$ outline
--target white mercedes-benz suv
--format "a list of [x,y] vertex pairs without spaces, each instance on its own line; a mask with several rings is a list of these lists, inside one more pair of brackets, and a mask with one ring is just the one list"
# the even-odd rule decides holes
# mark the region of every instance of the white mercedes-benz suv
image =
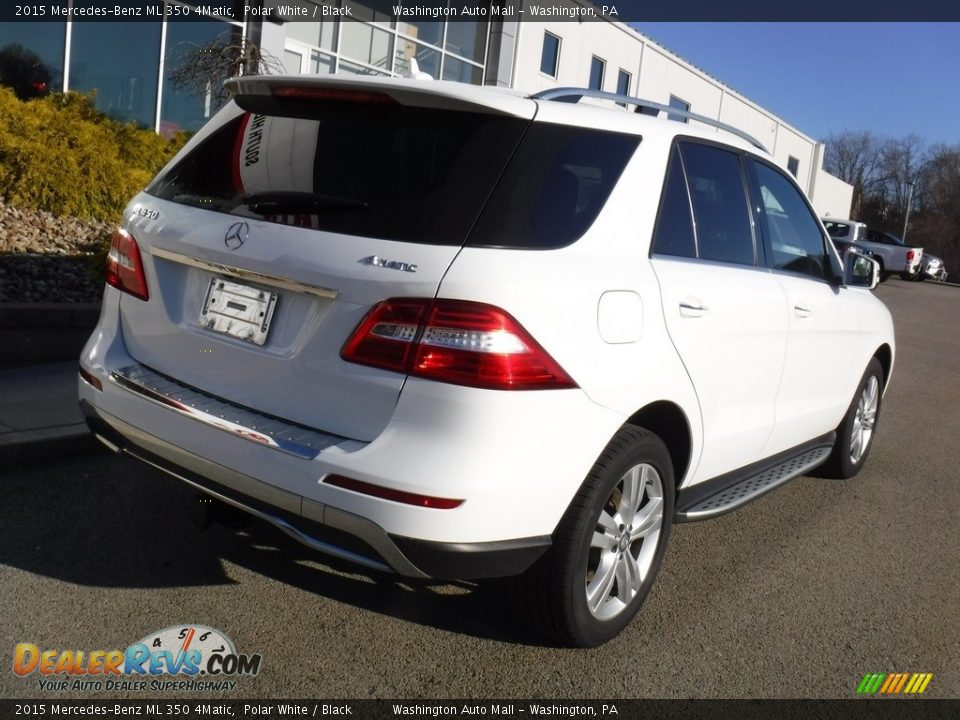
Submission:
[[853,252],[842,263],[802,191],[756,142],[734,129],[690,113],[690,125],[654,117],[662,105],[583,89],[560,89],[533,95],[452,83],[341,77],[248,77],[230,81],[233,98],[129,205],[112,243],[100,321],[82,354],[78,395],[92,430],[105,443],[274,524],[314,549],[370,568],[416,578],[475,579],[510,576],[519,609],[538,630],[564,643],[591,647],[611,638],[628,625],[653,585],[674,522],[709,518],[727,512],[814,468],[839,478],[857,474],[867,457],[895,355],[891,316],[870,291],[877,283],[877,263]]

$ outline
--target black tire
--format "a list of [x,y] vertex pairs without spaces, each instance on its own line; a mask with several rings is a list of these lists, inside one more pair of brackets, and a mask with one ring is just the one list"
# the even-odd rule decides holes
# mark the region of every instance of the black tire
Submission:
[[884,282],[889,279],[890,273],[885,272],[885,267],[883,262],[881,258],[876,258],[879,268],[879,282]]
[[[838,437],[828,460],[817,470],[816,474],[825,477],[844,479],[853,477],[860,472],[871,450],[879,422],[882,406],[882,395],[884,384],[884,374],[880,362],[874,357],[869,362],[846,413],[841,423],[836,430]],[[860,406],[860,400],[872,378],[876,380],[877,386],[876,408],[870,434],[867,440],[866,447],[856,459],[853,458],[854,428],[858,420],[858,410]]]
[[[511,580],[514,605],[522,619],[540,633],[562,644],[583,647],[593,647],[605,643],[623,630],[637,613],[653,585],[667,546],[674,512],[675,484],[670,456],[664,443],[653,432],[627,424],[617,433],[597,460],[554,532],[552,548],[523,574]],[[646,465],[653,469],[660,483],[662,517],[658,534],[630,541],[629,529],[620,524],[621,543],[629,543],[625,549],[614,540],[607,551],[590,547],[603,511],[611,519],[608,510],[623,502],[622,483],[630,470]],[[597,618],[587,605],[587,589],[590,579],[600,584],[600,568],[591,576],[591,565],[598,557],[617,559],[606,567],[618,568],[617,572],[604,572],[604,577],[617,576],[599,596],[608,598],[602,610],[617,611],[613,618]],[[635,560],[641,555],[648,564],[645,575],[633,575],[634,581],[642,579],[634,595],[624,604],[620,599],[620,564],[623,553],[630,553]],[[645,470],[637,513],[655,506],[655,477]]]

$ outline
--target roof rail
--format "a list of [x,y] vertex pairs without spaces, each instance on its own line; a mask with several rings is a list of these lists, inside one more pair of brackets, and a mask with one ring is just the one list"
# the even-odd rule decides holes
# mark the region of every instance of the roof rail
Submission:
[[[712,126],[741,138],[762,151],[768,153],[764,145],[747,133],[739,129],[706,116],[675,108],[659,103],[627,95],[585,88],[567,87],[560,87],[546,90],[530,95],[530,99],[541,100],[556,100],[561,102],[576,103],[583,97],[587,97],[608,100],[620,103],[635,105],[638,112],[655,116],[662,112],[691,119],[704,124]],[[653,113],[643,112],[651,109]]]

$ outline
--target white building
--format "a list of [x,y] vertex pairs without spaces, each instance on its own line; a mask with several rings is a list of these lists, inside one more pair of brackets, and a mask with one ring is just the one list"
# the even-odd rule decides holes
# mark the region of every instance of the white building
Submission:
[[[821,216],[848,217],[853,187],[823,171],[824,145],[624,23],[599,19],[588,21],[489,21],[395,20],[389,7],[376,0],[362,0],[366,13],[360,21],[290,22],[281,27],[264,25],[263,47],[280,56],[289,72],[310,73],[340,72],[403,75],[409,68],[409,58],[416,57],[419,68],[436,78],[504,86],[531,92],[562,86],[588,87],[632,95],[713,118],[749,133],[769,150],[777,162],[794,174]],[[315,0],[296,0],[305,7]],[[350,2],[356,16],[358,2]]]

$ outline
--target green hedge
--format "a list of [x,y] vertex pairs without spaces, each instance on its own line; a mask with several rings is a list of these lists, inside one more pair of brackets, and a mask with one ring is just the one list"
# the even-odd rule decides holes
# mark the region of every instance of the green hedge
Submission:
[[119,221],[121,211],[131,197],[141,190],[184,143],[184,135],[168,141],[150,130],[113,120],[96,110],[89,96],[74,93],[52,94],[41,99],[22,101],[8,88],[0,87],[0,196],[13,206],[46,210],[56,214],[114,222]]

